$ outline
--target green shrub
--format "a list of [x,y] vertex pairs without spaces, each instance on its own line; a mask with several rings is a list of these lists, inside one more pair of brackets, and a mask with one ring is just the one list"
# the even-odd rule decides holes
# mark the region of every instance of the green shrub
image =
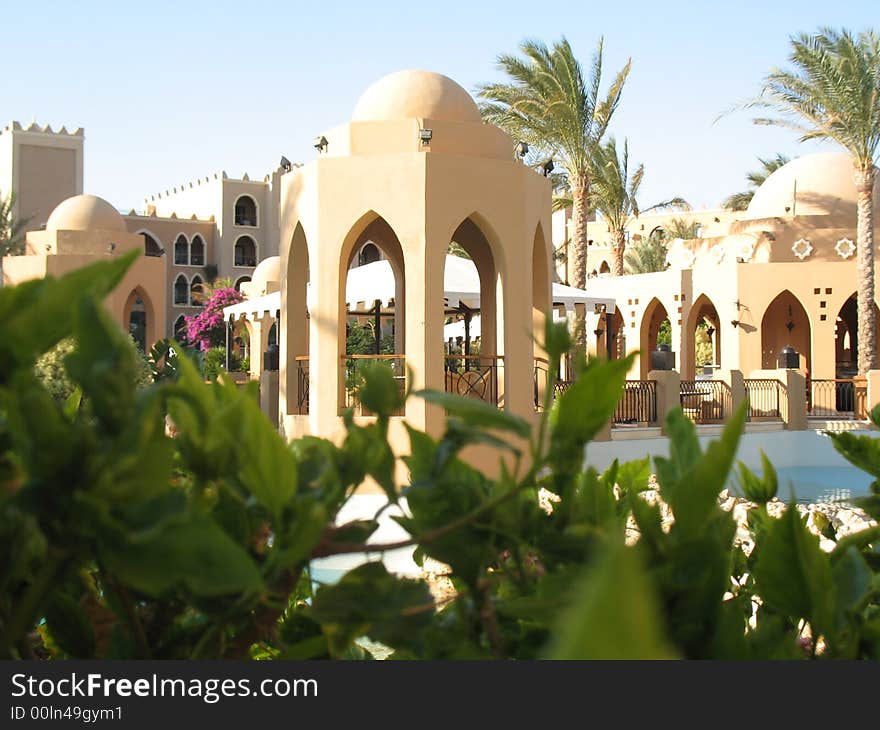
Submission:
[[[189,358],[176,358],[177,374],[143,390],[136,387],[139,366],[126,338],[98,303],[122,276],[132,257],[120,257],[65,276],[0,290],[8,336],[0,339],[0,656],[131,658],[349,658],[365,655],[354,642],[362,636],[385,645],[395,658],[879,658],[880,654],[878,527],[841,539],[831,553],[823,552],[794,509],[772,518],[764,502],[777,487],[771,468],[760,477],[741,469],[741,479],[760,504],[749,513],[750,553],[736,541],[733,517],[719,507],[718,496],[731,471],[746,411],[735,413],[718,441],[701,450],[692,424],[678,411],[669,418],[670,455],[654,460],[659,492],[675,519],[664,524],[659,505],[645,497],[651,469],[647,460],[614,465],[603,474],[583,465],[584,448],[611,416],[631,360],[578,363],[578,379],[546,411],[536,430],[519,417],[477,401],[429,391],[415,394],[448,412],[447,430],[437,439],[410,428],[408,515],[398,520],[410,532],[417,559],[432,558],[449,566],[454,593],[438,611],[425,582],[396,577],[375,561],[351,570],[337,583],[313,590],[307,566],[318,557],[391,548],[367,544],[377,518],[335,525],[335,516],[368,475],[396,502],[395,460],[387,441],[390,418],[404,398],[387,367],[366,367],[358,400],[377,417],[364,426],[345,416],[347,435],[340,445],[314,436],[286,444],[256,406],[253,383],[240,389],[224,378],[207,384]],[[68,336],[77,344],[65,361],[70,378],[90,404],[86,417],[71,403],[60,404],[34,373],[34,361]],[[837,448],[856,465],[880,477],[880,442],[850,433],[832,435]],[[491,480],[458,458],[463,447],[487,444],[507,459],[499,479]],[[545,338],[552,370],[570,344],[566,329],[549,325]],[[861,506],[875,519],[880,517],[880,490],[875,483]],[[538,505],[541,486],[559,495],[550,515]],[[176,438],[165,434],[165,414],[174,422]]]

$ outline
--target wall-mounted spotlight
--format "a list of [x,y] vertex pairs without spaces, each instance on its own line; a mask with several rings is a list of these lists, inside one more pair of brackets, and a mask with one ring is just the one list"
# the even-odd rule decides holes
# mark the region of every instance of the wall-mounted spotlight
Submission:
[[432,129],[419,129],[419,137],[421,145],[425,146],[429,145],[432,139],[433,133]]
[[314,142],[314,146],[318,151],[319,153],[326,150],[328,147],[328,140],[322,135],[320,135],[315,138]]
[[110,242],[112,243],[108,243],[107,248],[107,254],[111,254],[115,251],[116,247],[116,243]]
[[544,177],[548,177],[550,173],[554,170],[554,164],[552,158],[550,158],[540,166]]
[[289,172],[292,168],[292,164],[286,156],[282,156],[279,165],[285,172]]
[[736,328],[740,325],[740,321],[738,320],[733,320],[732,319],[731,324],[734,328]]
[[517,156],[523,159],[529,151],[529,145],[524,141],[519,141],[515,148]]

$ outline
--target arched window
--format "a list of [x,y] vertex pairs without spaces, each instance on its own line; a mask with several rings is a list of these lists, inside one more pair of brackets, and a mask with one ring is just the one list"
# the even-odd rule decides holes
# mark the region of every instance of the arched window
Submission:
[[203,306],[204,303],[201,299],[201,289],[203,282],[200,276],[196,275],[193,278],[190,283],[190,306]]
[[243,283],[252,281],[250,276],[242,276],[236,280],[234,286],[235,290],[240,291]]
[[189,245],[186,237],[181,233],[174,242],[174,261],[175,265],[189,265]]
[[250,196],[244,195],[238,198],[235,203],[234,214],[234,224],[238,226],[257,226],[257,211],[255,201]]
[[381,259],[381,254],[377,246],[372,243],[367,243],[362,248],[358,257],[358,265],[364,265],[378,261]]
[[605,274],[610,273],[610,267],[607,261],[603,260],[600,265],[599,270],[599,274]]
[[140,233],[144,239],[144,246],[145,256],[152,257],[160,257],[165,253],[161,245],[153,236],[145,232]]
[[234,265],[240,267],[252,267],[256,266],[256,242],[249,236],[242,236],[235,242],[234,251]]
[[186,339],[187,325],[185,315],[181,315],[176,318],[174,325],[173,334],[174,339],[182,343]]
[[190,265],[195,266],[205,266],[205,245],[203,240],[200,235],[197,234],[193,237],[190,249]]
[[186,278],[183,274],[179,274],[175,281],[174,288],[174,305],[187,306],[189,299],[189,285]]

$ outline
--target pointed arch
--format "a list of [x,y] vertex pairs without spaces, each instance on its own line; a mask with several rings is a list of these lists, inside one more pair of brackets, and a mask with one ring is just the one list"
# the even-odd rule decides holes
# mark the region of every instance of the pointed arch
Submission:
[[135,342],[140,352],[145,354],[157,338],[153,305],[145,290],[137,285],[129,294],[123,309],[123,326]]
[[184,343],[187,339],[186,335],[187,331],[187,324],[185,315],[181,314],[176,319],[173,326],[172,337],[180,343]]
[[234,256],[233,265],[236,267],[252,268],[256,266],[258,258],[258,249],[256,241],[250,235],[241,235],[236,239],[233,249]]
[[258,215],[258,208],[255,200],[251,195],[243,194],[237,197],[234,203],[234,225],[238,226],[255,227],[259,226]]
[[190,291],[189,302],[191,306],[203,306],[204,304],[199,297],[201,293],[200,289],[203,283],[201,276],[197,274],[191,279],[189,287]]
[[765,310],[761,322],[762,369],[773,369],[777,367],[778,356],[783,347],[790,346],[802,355],[808,377],[812,370],[812,347],[811,324],[806,310],[799,300],[790,290],[786,289],[779,293],[770,303]]
[[[704,293],[699,295],[690,308],[682,337],[683,342],[682,346],[686,349],[687,356],[686,360],[688,372],[684,374],[687,379],[693,379],[704,365],[709,364],[717,367],[721,365],[721,339],[722,329],[717,308],[709,297]],[[707,362],[698,361],[697,339],[701,340],[702,345],[699,349],[704,357],[708,358]]]
[[[837,378],[847,378],[854,377],[858,372],[858,317],[857,292],[854,292],[841,306],[836,316],[834,336],[835,346],[835,373]],[[874,305],[876,328],[875,341],[880,342],[880,309],[875,301]]]
[[186,276],[181,273],[175,278],[173,297],[173,302],[175,306],[188,306],[189,304],[190,289],[189,282]]
[[189,241],[185,234],[181,233],[175,238],[174,249],[174,265],[179,266],[189,266]]
[[205,244],[203,239],[200,234],[195,234],[192,239],[190,246],[190,265],[195,266],[205,266]]
[[670,321],[666,308],[658,298],[654,296],[645,309],[642,317],[640,329],[640,345],[641,353],[640,362],[641,378],[646,380],[651,368],[651,353],[657,349],[663,323]]
[[252,276],[242,276],[235,280],[234,287],[236,291],[241,291],[241,285],[252,280]]
[[286,316],[280,321],[284,340],[280,345],[285,360],[280,365],[285,369],[284,378],[286,409],[287,414],[309,414],[310,323],[307,297],[310,278],[310,266],[308,242],[305,231],[301,223],[297,221],[288,251],[286,278],[287,303]]

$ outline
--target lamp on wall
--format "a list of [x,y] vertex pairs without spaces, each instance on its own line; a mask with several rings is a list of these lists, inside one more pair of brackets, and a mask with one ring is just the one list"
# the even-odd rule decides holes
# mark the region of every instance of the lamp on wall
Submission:
[[734,328],[736,328],[740,325],[740,321],[738,320],[733,320],[732,319],[731,324]]
[[107,248],[107,254],[111,254],[115,251],[116,247],[116,243],[110,242],[112,243],[108,243]]
[[523,159],[529,151],[529,145],[524,141],[519,141],[515,148],[517,156]]
[[554,164],[552,158],[551,157],[541,165],[541,170],[544,177],[548,177],[551,172],[552,172],[554,168]]
[[326,150],[328,147],[328,141],[324,135],[320,135],[315,138],[314,142],[314,146],[318,151],[319,153]]
[[280,162],[280,166],[285,172],[289,172],[292,168],[292,164],[286,156],[282,156]]
[[433,133],[432,129],[419,129],[419,137],[420,141],[423,146],[429,145],[432,139]]

